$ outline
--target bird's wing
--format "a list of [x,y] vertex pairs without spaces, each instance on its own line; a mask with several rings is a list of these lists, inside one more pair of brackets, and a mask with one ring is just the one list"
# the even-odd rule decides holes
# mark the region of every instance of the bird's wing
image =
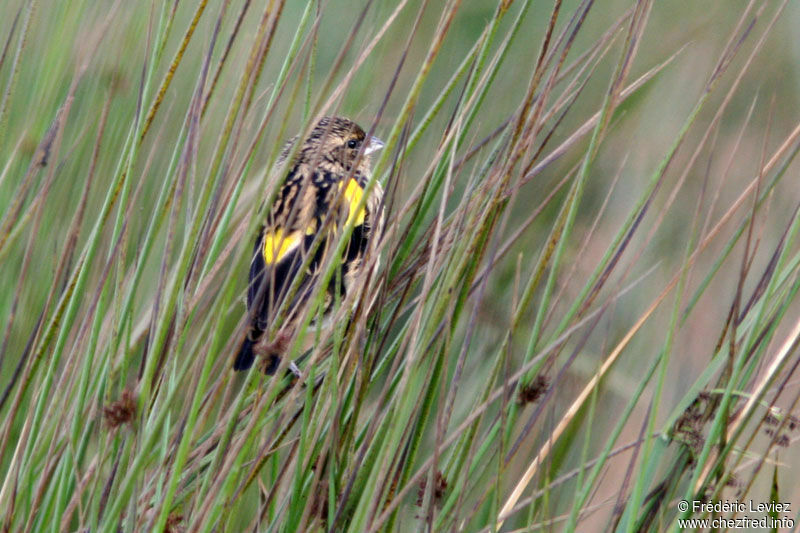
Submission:
[[[303,180],[296,168],[286,180],[271,211],[268,224],[262,228],[254,247],[250,270],[250,282],[248,290],[248,308],[258,328],[264,330],[269,324],[272,314],[283,300],[298,274],[303,275],[288,309],[297,313],[313,291],[319,268],[324,260],[329,238],[334,238],[343,225],[351,222],[354,226],[344,259],[347,263],[364,253],[377,207],[369,201],[361,206],[364,190],[357,179],[349,178],[345,181],[334,181],[323,173],[314,173],[309,180]],[[324,232],[307,269],[300,271],[319,231]],[[335,210],[333,217],[327,218],[331,209]],[[333,286],[327,289],[333,293]],[[321,186],[327,181],[329,186]]]
[[[251,261],[247,303],[255,325],[262,330],[266,329],[273,313],[279,306],[307,258],[320,225],[317,206],[320,192],[311,180],[305,179],[303,169],[296,166],[289,173],[270,211],[267,222],[260,232],[255,244]],[[313,279],[326,242],[321,242],[298,288],[292,307],[296,307],[313,287]]]

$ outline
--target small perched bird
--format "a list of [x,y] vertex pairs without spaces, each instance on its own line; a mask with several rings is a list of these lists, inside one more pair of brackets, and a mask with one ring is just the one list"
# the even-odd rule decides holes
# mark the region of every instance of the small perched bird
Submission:
[[[234,370],[247,370],[253,365],[257,354],[266,356],[261,370],[272,375],[279,366],[281,347],[292,334],[292,324],[301,318],[322,273],[322,268],[333,251],[346,224],[352,223],[353,229],[340,261],[341,276],[333,276],[325,291],[322,315],[330,315],[338,286],[342,300],[355,288],[370,241],[380,237],[383,224],[383,193],[379,184],[374,184],[364,204],[359,208],[370,176],[370,154],[383,147],[384,143],[375,137],[367,139],[364,130],[352,121],[341,117],[325,117],[320,119],[289,165],[287,174],[259,232],[254,248],[250,267],[247,300],[249,327],[233,364]],[[281,329],[271,344],[265,334],[288,295],[289,299]],[[281,157],[286,159],[297,141],[296,137],[288,142]],[[289,295],[290,288],[299,275],[300,279],[296,290]],[[289,369],[298,373],[292,362]]]

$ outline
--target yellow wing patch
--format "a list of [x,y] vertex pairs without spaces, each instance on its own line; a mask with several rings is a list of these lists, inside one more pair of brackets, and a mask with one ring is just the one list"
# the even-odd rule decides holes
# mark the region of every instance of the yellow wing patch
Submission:
[[[316,231],[316,224],[313,218],[304,232],[298,230],[284,233],[282,228],[276,228],[264,234],[262,248],[262,253],[265,263],[269,265],[282,261],[287,255],[301,244],[305,235],[313,235]],[[347,224],[351,223],[356,227],[364,224],[366,215],[365,205],[358,209],[359,204],[362,200],[364,191],[355,179],[350,179],[342,194],[345,204],[348,209]],[[338,187],[342,188],[342,182]]]
[[[360,210],[357,209],[363,197],[364,191],[355,179],[351,178],[348,182],[343,194],[343,196],[349,209],[346,223],[353,223],[354,226],[358,226],[364,224],[366,213],[365,206],[362,206]],[[341,187],[341,182],[339,186]]]
[[268,232],[264,234],[262,253],[266,264],[272,264],[281,261],[289,252],[293,250],[300,244],[302,237],[301,232],[297,231],[291,232],[284,236],[282,228],[276,228],[272,231]]

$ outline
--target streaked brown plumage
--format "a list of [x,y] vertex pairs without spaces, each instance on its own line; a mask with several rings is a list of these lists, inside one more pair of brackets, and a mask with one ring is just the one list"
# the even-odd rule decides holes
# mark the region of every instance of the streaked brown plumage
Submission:
[[[370,176],[370,153],[381,148],[384,144],[375,137],[367,139],[363,129],[348,119],[340,117],[325,117],[319,120],[289,166],[286,177],[268,213],[256,240],[251,263],[247,299],[249,327],[234,362],[234,370],[246,370],[252,366],[258,352],[267,352],[263,371],[273,375],[279,363],[279,353],[267,346],[265,334],[285,300],[289,297],[282,323],[290,326],[302,317],[329,255],[336,247],[337,237],[348,222],[354,226],[341,261],[341,297],[353,292],[370,241],[381,235],[383,223],[382,189],[377,183],[373,186],[363,208],[357,209]],[[335,275],[326,289],[323,315],[330,313],[337,285]],[[288,142],[282,157],[288,157],[296,140]],[[297,291],[289,295],[290,286],[300,276]]]

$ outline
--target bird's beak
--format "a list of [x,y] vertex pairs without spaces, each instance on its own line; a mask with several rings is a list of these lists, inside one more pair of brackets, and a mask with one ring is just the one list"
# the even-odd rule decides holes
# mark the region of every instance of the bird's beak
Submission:
[[364,154],[368,155],[379,150],[383,148],[385,144],[382,140],[374,136],[372,136],[369,141],[369,143],[366,148]]

